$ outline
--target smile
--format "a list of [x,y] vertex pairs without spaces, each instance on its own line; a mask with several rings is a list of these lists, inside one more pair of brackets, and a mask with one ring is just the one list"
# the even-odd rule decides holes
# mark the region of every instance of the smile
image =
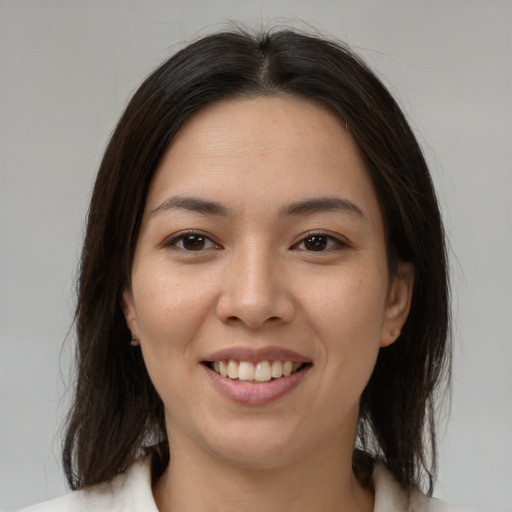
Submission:
[[288,377],[303,368],[306,363],[276,360],[272,361],[265,360],[256,362],[246,361],[238,361],[231,359],[227,360],[219,360],[206,363],[209,368],[213,370],[222,377],[228,378],[234,380],[258,383],[270,382],[272,380]]
[[201,362],[207,376],[215,389],[228,400],[247,406],[262,406],[283,398],[294,390],[301,382],[306,381],[314,362],[307,356],[283,347],[275,346],[269,346],[258,348],[247,346],[233,346],[221,349],[207,355]]

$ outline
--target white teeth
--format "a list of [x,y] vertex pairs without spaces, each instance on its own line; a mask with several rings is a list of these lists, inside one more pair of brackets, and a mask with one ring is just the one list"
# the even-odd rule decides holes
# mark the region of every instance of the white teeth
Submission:
[[250,381],[255,379],[255,368],[253,363],[251,362],[247,362],[243,361],[239,363],[238,376],[240,380]]
[[283,370],[281,361],[277,360],[278,361],[273,361],[271,368],[271,376],[275,378],[280,378],[283,374]]
[[214,371],[222,376],[235,380],[263,382],[268,382],[273,378],[275,379],[289,376],[297,371],[302,367],[302,363],[287,361],[261,361],[255,364],[248,361],[237,361],[233,360],[225,361],[214,361],[212,366]]
[[268,361],[264,361],[257,363],[257,364],[255,368],[255,377],[254,377],[256,381],[264,382],[265,381],[270,381],[271,377],[272,377],[270,365]]
[[229,360],[227,370],[227,376],[231,379],[238,379],[239,375],[239,365],[236,361],[232,360]]

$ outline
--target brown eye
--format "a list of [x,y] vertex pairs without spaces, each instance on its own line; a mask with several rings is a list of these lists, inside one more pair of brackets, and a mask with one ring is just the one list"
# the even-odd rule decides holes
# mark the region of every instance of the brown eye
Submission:
[[185,236],[182,240],[182,244],[184,249],[194,251],[203,249],[205,246],[205,237],[201,235],[192,234]]
[[304,241],[304,249],[311,251],[321,251],[325,250],[328,244],[328,237],[321,235],[313,235],[308,237]]
[[209,237],[201,233],[188,232],[190,233],[184,233],[176,237],[169,241],[166,245],[169,246],[184,250],[184,251],[197,252],[208,249],[219,248]]
[[322,233],[312,233],[304,238],[297,244],[294,247],[295,249],[314,252],[321,252],[336,249],[341,249],[348,246],[345,242],[333,236]]

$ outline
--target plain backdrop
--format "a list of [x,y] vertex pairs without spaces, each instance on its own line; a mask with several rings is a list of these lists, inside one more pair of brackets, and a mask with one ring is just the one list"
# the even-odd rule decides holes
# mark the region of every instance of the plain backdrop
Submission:
[[67,407],[73,337],[74,285],[88,199],[102,152],[127,100],[148,72],[186,42],[226,26],[224,20],[235,20],[253,27],[282,25],[308,29],[308,25],[354,46],[389,86],[408,115],[427,156],[438,190],[450,242],[453,276],[455,363],[453,397],[449,423],[440,429],[441,453],[437,496],[481,512],[512,512],[512,302],[512,210],[511,158],[512,126],[512,5],[509,1],[271,0],[164,0],[130,1],[81,0],[0,0],[0,508],[13,509],[63,493],[66,489],[59,464],[59,428]]

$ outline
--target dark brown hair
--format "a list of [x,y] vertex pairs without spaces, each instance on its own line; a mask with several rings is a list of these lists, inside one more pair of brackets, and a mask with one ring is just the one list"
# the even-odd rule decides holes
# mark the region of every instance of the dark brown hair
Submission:
[[132,260],[149,184],[163,155],[184,122],[211,102],[242,95],[292,95],[314,101],[328,108],[345,124],[363,155],[380,200],[388,236],[388,255],[392,272],[397,261],[413,262],[415,279],[410,315],[397,342],[380,351],[375,369],[361,399],[358,445],[354,462],[356,473],[362,474],[361,460],[381,459],[404,487],[419,486],[426,473],[428,492],[432,491],[436,470],[436,447],[433,398],[443,375],[449,375],[449,301],[447,263],[442,222],[429,171],[418,144],[396,101],[364,63],[342,44],[290,31],[266,32],[255,36],[238,30],[210,35],[184,48],[154,71],[134,94],[111,137],[97,177],[91,201],[81,263],[76,317],[78,370],[74,401],[68,421],[63,454],[64,468],[72,489],[106,481],[126,469],[148,445],[157,445],[155,458],[164,466],[169,458],[162,403],[149,378],[140,351],[130,348],[130,337],[120,305],[121,294],[130,281]]

